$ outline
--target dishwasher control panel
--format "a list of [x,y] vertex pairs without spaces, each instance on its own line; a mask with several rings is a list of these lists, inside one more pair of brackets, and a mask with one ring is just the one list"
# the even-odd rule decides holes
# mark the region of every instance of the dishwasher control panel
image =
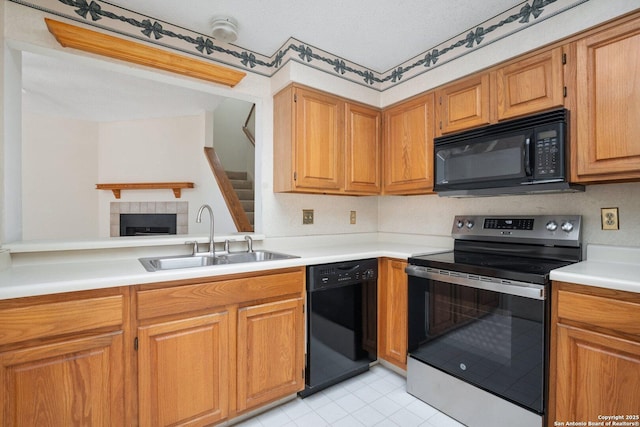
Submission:
[[330,287],[356,283],[367,281],[377,280],[378,271],[377,270],[377,258],[342,262],[327,264],[307,266],[307,289],[311,291]]

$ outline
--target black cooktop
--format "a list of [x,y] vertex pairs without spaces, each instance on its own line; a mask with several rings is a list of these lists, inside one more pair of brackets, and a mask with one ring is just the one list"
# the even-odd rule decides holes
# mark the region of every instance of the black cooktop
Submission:
[[468,274],[547,285],[550,271],[579,261],[583,258],[580,237],[581,217],[577,215],[487,216],[477,215],[455,216],[452,228],[452,237],[454,237],[454,250],[435,254],[414,255],[408,259],[409,264]]
[[576,261],[548,259],[509,255],[469,252],[456,250],[447,252],[413,256],[408,259],[409,264],[465,273],[540,284],[547,284],[549,280],[549,274],[551,270],[571,264]]

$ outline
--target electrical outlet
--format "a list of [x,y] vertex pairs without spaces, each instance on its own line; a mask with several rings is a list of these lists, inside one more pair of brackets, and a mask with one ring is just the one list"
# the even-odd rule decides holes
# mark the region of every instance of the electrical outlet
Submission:
[[618,208],[601,208],[601,218],[602,230],[619,230],[619,225]]
[[354,210],[350,211],[350,224],[356,224],[356,212],[357,211]]
[[305,225],[314,223],[314,210],[312,209],[303,209],[303,224]]

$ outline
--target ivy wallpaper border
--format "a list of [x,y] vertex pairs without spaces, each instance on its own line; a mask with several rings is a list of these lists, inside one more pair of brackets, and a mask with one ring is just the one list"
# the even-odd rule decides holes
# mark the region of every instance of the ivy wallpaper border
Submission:
[[161,46],[203,59],[223,64],[249,72],[271,77],[290,61],[296,62],[381,92],[427,72],[439,66],[486,46],[579,5],[590,0],[531,0],[523,2],[504,12],[384,72],[377,72],[291,37],[280,49],[270,57],[256,53],[242,47],[216,40],[212,37],[114,5],[106,1],[94,0],[8,0],[15,3],[131,38]]

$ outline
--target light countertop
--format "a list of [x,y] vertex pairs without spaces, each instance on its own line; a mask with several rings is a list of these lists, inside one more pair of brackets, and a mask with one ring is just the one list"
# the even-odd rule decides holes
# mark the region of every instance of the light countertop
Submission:
[[14,265],[0,272],[0,299],[5,299],[113,287],[207,277],[327,263],[370,258],[387,257],[405,259],[414,254],[442,252],[450,248],[438,241],[435,246],[427,243],[421,244],[410,244],[402,242],[384,241],[356,241],[352,243],[343,243],[339,239],[333,243],[323,242],[305,245],[296,244],[292,245],[281,242],[265,244],[260,248],[299,256],[292,259],[190,268],[151,272],[147,272],[135,256],[129,256],[112,259],[99,259],[77,260],[72,258],[46,262]]
[[[385,257],[405,259],[415,254],[433,253],[451,250],[449,239],[396,239],[391,236],[366,237],[339,236],[320,238],[268,239],[258,242],[256,249],[266,249],[298,256],[292,259],[147,272],[138,260],[138,256],[150,256],[129,251],[118,252],[108,257],[97,258],[87,257],[56,257],[54,253],[38,262],[16,263],[0,272],[0,299],[5,299],[131,285],[200,278],[361,259]],[[552,271],[549,277],[554,280],[640,293],[640,248],[616,247],[590,244],[587,249],[587,260]]]
[[553,280],[626,291],[640,293],[640,248],[634,247],[619,247],[600,245],[588,245],[587,254],[585,261],[574,264],[552,271],[549,277]]

